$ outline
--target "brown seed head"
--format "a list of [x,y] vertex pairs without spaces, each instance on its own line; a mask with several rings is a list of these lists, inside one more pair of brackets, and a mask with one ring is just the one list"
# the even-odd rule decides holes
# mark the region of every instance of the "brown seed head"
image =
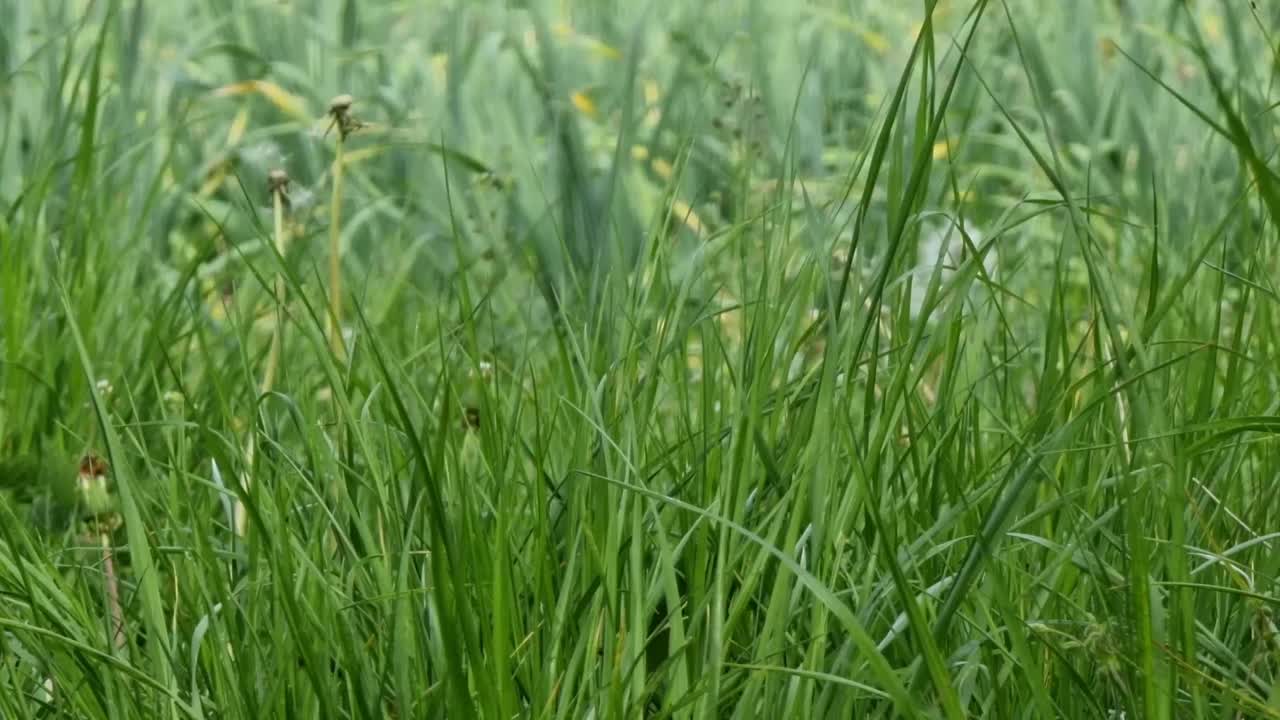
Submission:
[[80,460],[79,471],[80,475],[88,477],[100,477],[106,475],[108,468],[107,462],[102,458],[93,454],[87,454]]

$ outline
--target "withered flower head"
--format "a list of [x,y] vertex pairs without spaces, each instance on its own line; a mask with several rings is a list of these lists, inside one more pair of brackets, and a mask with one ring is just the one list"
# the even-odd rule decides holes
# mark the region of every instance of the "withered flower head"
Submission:
[[105,476],[108,471],[108,463],[102,458],[91,453],[83,456],[80,462],[79,469],[79,474],[83,476],[94,478]]
[[284,169],[272,169],[268,175],[268,189],[270,198],[273,200],[277,194],[287,201],[288,197],[288,188],[290,181],[288,174]]
[[345,139],[350,133],[362,127],[362,123],[351,115],[350,110],[354,103],[353,97],[348,94],[341,94],[334,97],[330,102],[328,111],[331,121],[326,133],[336,125],[341,138]]
[[282,169],[272,169],[268,175],[268,181],[269,187],[273,192],[286,190],[290,180],[287,172]]

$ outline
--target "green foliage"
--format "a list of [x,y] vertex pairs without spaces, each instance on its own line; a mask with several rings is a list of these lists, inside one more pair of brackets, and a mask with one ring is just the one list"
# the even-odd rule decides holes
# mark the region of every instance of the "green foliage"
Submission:
[[[1278,270],[1277,9],[1264,3],[949,1],[906,3],[358,2],[354,0],[0,3],[0,718],[229,718],[1280,717],[1280,574]],[[340,157],[326,128],[330,97],[352,96]],[[109,460],[107,476],[81,481],[74,457],[87,450]],[[267,178],[279,168],[290,178],[278,227]],[[336,256],[341,302],[328,297]]]

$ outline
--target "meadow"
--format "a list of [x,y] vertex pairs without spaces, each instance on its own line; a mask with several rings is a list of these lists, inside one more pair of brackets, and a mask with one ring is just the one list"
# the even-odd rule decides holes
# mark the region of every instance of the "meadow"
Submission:
[[979,0],[633,3],[616,0],[530,0],[518,3],[393,0],[0,0],[0,716],[6,719],[747,718],[1280,718],[1280,493],[1280,160],[1280,7],[1268,0]]

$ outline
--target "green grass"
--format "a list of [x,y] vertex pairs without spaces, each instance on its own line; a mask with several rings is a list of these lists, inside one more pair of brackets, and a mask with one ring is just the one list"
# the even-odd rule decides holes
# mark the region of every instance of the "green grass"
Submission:
[[[233,0],[0,2],[0,718],[40,718],[1255,718],[1280,717],[1280,499],[1279,125],[1280,17],[1271,3],[948,1],[916,3],[455,3]],[[110,493],[76,483],[83,454],[106,458]],[[351,94],[350,126],[326,132],[331,97]],[[288,171],[287,196],[275,195],[268,174]]]

